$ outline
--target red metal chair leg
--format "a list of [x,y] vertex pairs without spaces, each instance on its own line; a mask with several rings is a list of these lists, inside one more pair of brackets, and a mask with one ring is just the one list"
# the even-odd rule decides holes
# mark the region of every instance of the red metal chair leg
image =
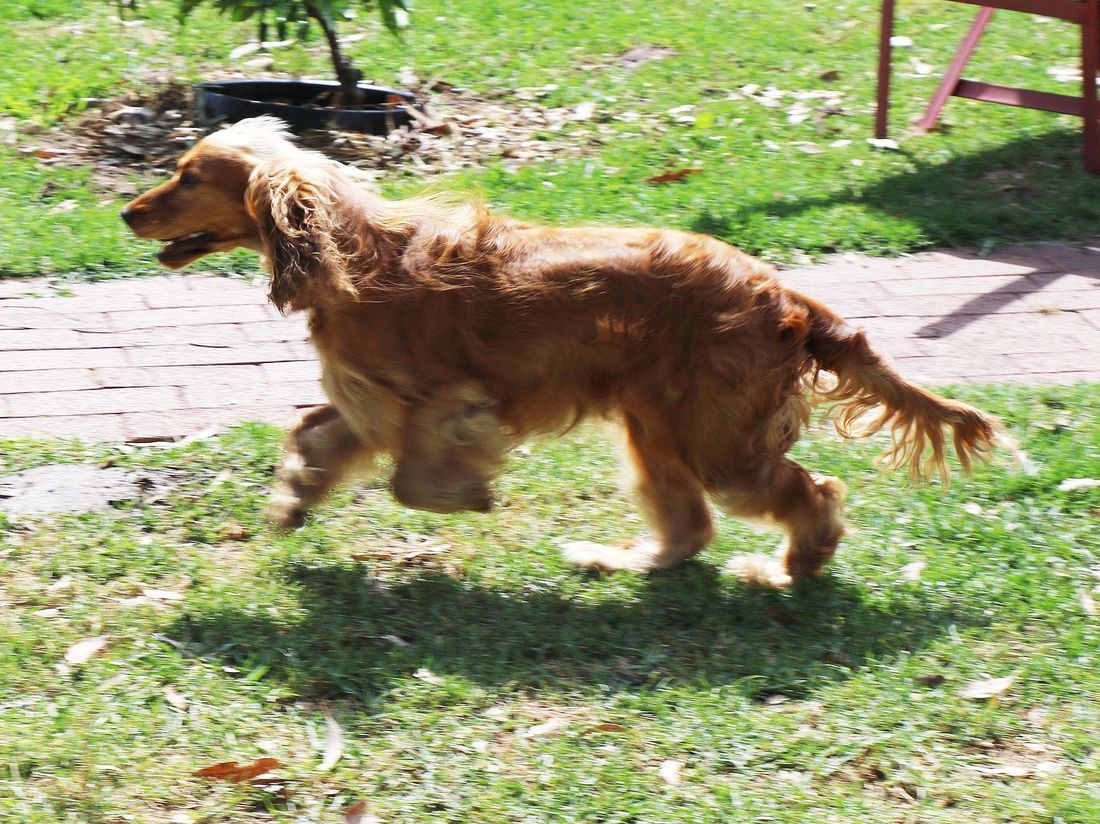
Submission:
[[887,137],[890,82],[891,78],[892,50],[891,40],[893,31],[894,20],[895,0],[883,0],[881,15],[876,115],[875,120],[875,137],[881,139]]
[[919,131],[930,131],[937,122],[940,113],[947,100],[951,97],[957,86],[963,72],[994,12],[993,8],[982,6],[978,12],[967,34],[961,43],[957,52],[921,119],[916,124]]
[[1097,124],[1100,113],[1100,106],[1097,99],[1097,87],[1098,51],[1100,51],[1100,0],[1086,0],[1085,18],[1081,26],[1082,42],[1082,64],[1083,84],[1082,88],[1083,150],[1085,168],[1089,173],[1100,174],[1100,129]]

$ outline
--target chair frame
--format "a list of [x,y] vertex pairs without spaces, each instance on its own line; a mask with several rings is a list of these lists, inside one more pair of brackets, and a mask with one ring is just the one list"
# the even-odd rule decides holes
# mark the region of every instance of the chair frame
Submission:
[[[917,123],[918,130],[925,132],[935,127],[943,107],[951,96],[1078,116],[1083,118],[1083,154],[1086,171],[1100,175],[1100,104],[1097,97],[1097,72],[1100,55],[1100,0],[961,0],[951,0],[980,7],[977,14],[922,117]],[[994,13],[999,9],[1047,16],[1075,23],[1081,28],[1082,93],[1080,97],[1044,92],[964,79],[962,74]],[[891,39],[893,34],[896,0],[882,0],[875,137],[887,137],[892,55]]]

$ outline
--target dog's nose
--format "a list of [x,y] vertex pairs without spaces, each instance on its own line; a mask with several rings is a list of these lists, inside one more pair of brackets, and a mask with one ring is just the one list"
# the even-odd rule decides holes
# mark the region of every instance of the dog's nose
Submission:
[[135,216],[135,212],[129,205],[120,210],[119,215],[123,221],[130,225]]

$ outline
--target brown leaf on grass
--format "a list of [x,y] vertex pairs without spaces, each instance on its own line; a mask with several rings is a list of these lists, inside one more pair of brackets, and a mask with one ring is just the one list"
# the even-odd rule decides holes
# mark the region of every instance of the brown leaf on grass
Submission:
[[80,641],[69,647],[64,656],[65,662],[70,665],[81,665],[87,662],[97,653],[107,646],[109,640],[109,636],[98,636]]
[[960,693],[961,697],[977,700],[985,700],[1000,696],[1012,686],[1015,680],[1015,676],[1005,676],[1005,677],[981,680],[969,683]]
[[670,170],[646,179],[646,183],[653,185],[658,185],[673,182],[677,182],[685,180],[689,175],[701,173],[704,170],[692,168],[682,168],[677,170]]
[[197,777],[213,780],[222,780],[235,783],[247,781],[280,766],[280,762],[273,758],[265,757],[257,760],[251,764],[240,765],[235,761],[221,762],[196,771],[192,774]]
[[944,675],[937,673],[930,673],[926,674],[917,675],[914,680],[918,683],[924,686],[933,687],[943,684],[946,680]]
[[604,722],[585,729],[582,734],[586,735],[597,732],[619,732],[626,731],[627,727],[620,724]]
[[225,526],[221,533],[222,537],[226,540],[235,541],[243,541],[251,538],[251,532],[246,528],[236,523],[232,523]]
[[344,820],[345,824],[381,824],[382,820],[370,812],[366,800],[361,799],[348,807],[344,814]]
[[319,771],[324,772],[330,771],[342,757],[344,741],[341,729],[327,708],[323,708],[326,725],[326,740],[323,760],[319,766]]
[[188,708],[188,701],[173,685],[165,685],[163,692],[165,700],[172,706],[184,713]]

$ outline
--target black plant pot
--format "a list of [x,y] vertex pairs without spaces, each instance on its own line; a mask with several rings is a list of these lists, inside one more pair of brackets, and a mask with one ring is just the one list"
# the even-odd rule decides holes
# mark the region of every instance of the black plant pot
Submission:
[[404,106],[392,105],[395,96],[411,106],[417,106],[414,96],[407,92],[360,84],[363,98],[358,108],[332,108],[331,101],[340,87],[336,82],[281,80],[238,80],[202,83],[195,88],[199,115],[206,122],[233,122],[255,116],[268,115],[280,118],[295,131],[314,129],[335,129],[374,134],[385,134],[400,126],[409,124],[413,119]]

